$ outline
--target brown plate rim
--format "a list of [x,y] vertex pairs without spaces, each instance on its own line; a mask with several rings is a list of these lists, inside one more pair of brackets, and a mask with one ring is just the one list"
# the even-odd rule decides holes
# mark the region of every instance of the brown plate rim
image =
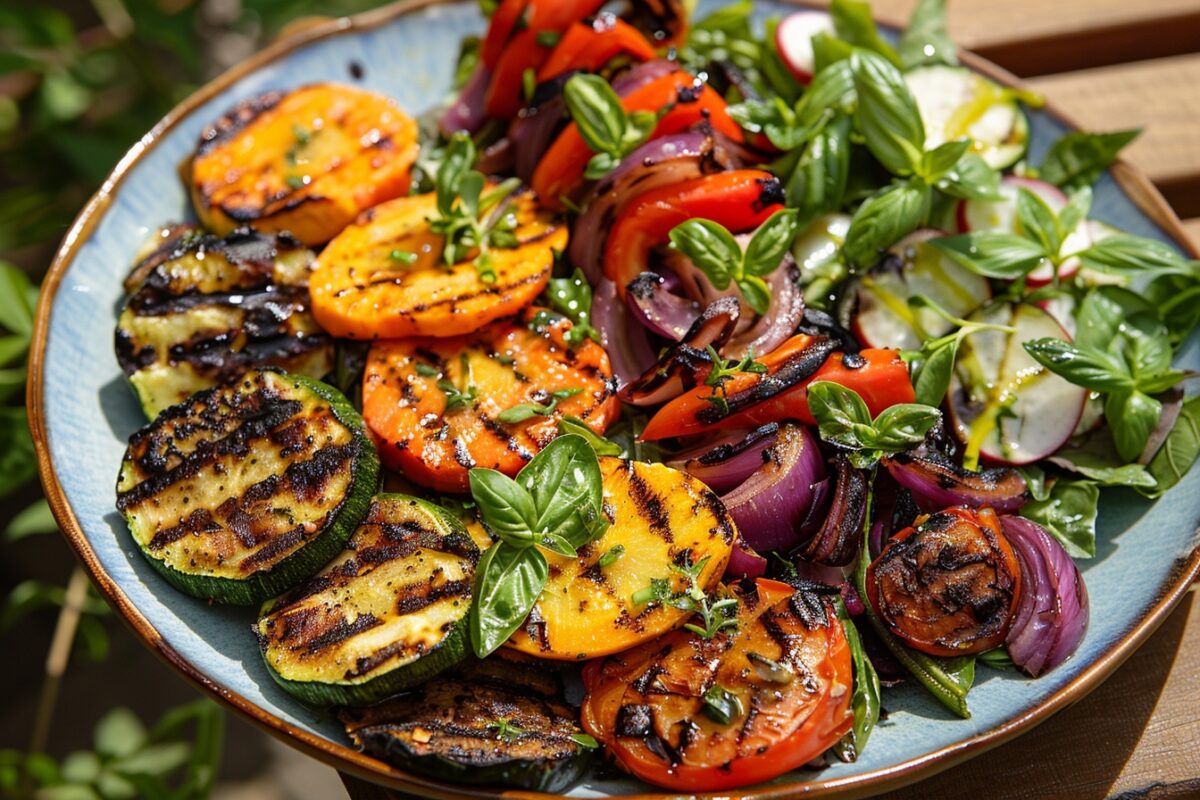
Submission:
[[[171,647],[102,568],[70,506],[50,458],[43,408],[43,364],[51,311],[57,290],[80,245],[86,241],[108,208],[130,169],[185,117],[247,75],[312,42],[339,35],[373,29],[414,11],[456,0],[405,0],[353,17],[322,22],[276,42],[212,80],[177,105],[125,155],[72,223],[41,286],[29,359],[27,409],[42,484],[55,519],[97,588],[144,643],[190,682],[266,732],[341,771],[403,791],[434,798],[546,798],[544,794],[514,791],[493,791],[445,784],[395,769],[385,763],[291,725],[236,693],[225,690]],[[751,788],[738,796],[774,800],[799,796],[853,798],[866,797],[918,781],[1014,738],[1081,698],[1101,683],[1155,631],[1200,574],[1200,542],[1194,542],[1190,553],[1174,562],[1171,577],[1147,615],[1112,647],[1071,681],[1039,704],[1003,724],[920,757],[857,775]],[[1193,257],[1200,257],[1173,211],[1143,172],[1120,160],[1111,170],[1118,184],[1144,213]],[[961,55],[964,64],[1006,85],[1026,88],[1014,75],[965,50]],[[1076,131],[1081,127],[1049,102],[1042,110]],[[650,800],[679,797],[669,793],[643,793],[631,797]]]

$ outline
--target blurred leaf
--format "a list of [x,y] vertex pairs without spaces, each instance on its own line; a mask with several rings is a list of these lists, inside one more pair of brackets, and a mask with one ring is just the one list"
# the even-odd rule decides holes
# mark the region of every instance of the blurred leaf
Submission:
[[24,768],[37,784],[44,786],[59,783],[61,779],[58,764],[50,757],[40,752],[26,756]]
[[5,538],[11,542],[33,535],[54,532],[58,530],[57,524],[45,499],[39,499],[18,513],[9,523],[4,533]]
[[126,758],[116,761],[112,767],[123,775],[133,775],[144,774],[162,776],[188,763],[192,744],[185,742],[169,742],[148,746]]
[[43,108],[52,117],[61,121],[75,120],[86,111],[92,100],[92,92],[80,83],[66,70],[55,70],[48,73],[43,79],[40,90],[40,97]]
[[111,710],[98,722],[94,734],[96,751],[103,755],[118,759],[129,757],[143,747],[147,740],[147,734],[144,726],[132,711],[126,708],[119,707]]
[[38,610],[49,607],[60,607],[64,601],[65,591],[63,587],[54,585],[44,581],[29,579],[18,584],[5,597],[0,615],[0,630],[5,630],[11,627],[22,618]]
[[94,616],[85,615],[80,618],[77,630],[77,643],[82,645],[85,656],[94,663],[102,662],[107,658],[110,647],[110,642],[107,630],[101,622]]
[[89,786],[74,784],[64,784],[38,789],[34,795],[35,800],[102,800],[98,794]]
[[0,366],[8,364],[25,355],[28,350],[29,344],[29,337],[24,335],[16,334],[11,335],[0,336]]
[[137,796],[137,788],[128,778],[108,770],[104,770],[96,781],[96,786],[102,796],[107,800],[131,800]]
[[6,262],[0,261],[0,319],[6,329],[15,334],[22,335],[27,338],[32,334],[34,311],[36,304],[37,291],[26,274],[16,267]]
[[0,407],[0,497],[10,493],[32,479],[36,471],[35,455],[24,408]]
[[62,762],[61,773],[63,780],[69,783],[77,783],[90,784],[99,776],[101,769],[101,760],[95,753],[88,751],[77,751],[69,754]]

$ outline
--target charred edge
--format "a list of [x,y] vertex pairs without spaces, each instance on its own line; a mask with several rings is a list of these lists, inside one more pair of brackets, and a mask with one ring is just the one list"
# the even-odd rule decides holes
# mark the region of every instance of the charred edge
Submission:
[[286,95],[280,91],[270,91],[242,101],[231,108],[214,123],[201,133],[195,157],[202,157],[231,140],[266,112],[276,107]]
[[382,621],[369,612],[360,615],[351,623],[342,618],[337,618],[329,628],[309,640],[298,643],[294,650],[300,650],[306,656],[313,656],[350,638],[381,625]]
[[[483,295],[498,296],[540,281],[551,272],[552,265],[548,264],[536,273],[506,284],[486,285],[481,289],[443,298],[433,303],[422,303],[412,307],[412,313],[423,313],[435,308],[446,306],[454,306]],[[404,284],[404,276],[393,276],[371,279],[367,284],[368,288],[388,284],[400,286]]]
[[[771,398],[813,375],[834,351],[836,346],[833,340],[823,337],[816,337],[804,350],[790,358],[775,372],[765,377],[746,389],[727,396],[728,414],[733,414]],[[728,415],[713,405],[697,411],[697,419],[706,424],[715,424]]]
[[748,450],[758,444],[778,434],[780,427],[778,422],[771,422],[760,427],[751,432],[739,442],[721,444],[708,451],[696,459],[698,464],[707,465],[714,465],[730,459]]
[[668,544],[673,543],[673,534],[671,530],[669,512],[663,499],[634,468],[629,474],[630,497],[634,504],[639,515],[646,520],[651,530]]
[[472,587],[471,581],[461,579],[447,582],[437,587],[431,586],[428,582],[413,584],[402,588],[395,607],[397,613],[403,615],[415,613],[444,599],[469,597]]

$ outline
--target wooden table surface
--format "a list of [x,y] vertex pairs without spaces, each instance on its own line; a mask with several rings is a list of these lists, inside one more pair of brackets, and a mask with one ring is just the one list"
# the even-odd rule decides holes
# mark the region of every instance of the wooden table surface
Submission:
[[[1196,247],[1200,249],[1200,0],[949,0],[949,28],[956,41],[1021,77],[1087,129],[1101,131],[1143,126],[1145,132],[1124,154],[1153,180],[1182,219]],[[1088,697],[1018,739],[912,787],[886,795],[895,800],[1019,799],[1024,800],[1171,800],[1200,797],[1200,611],[1193,591],[1144,647]],[[343,775],[348,792],[354,800],[401,800],[402,796]],[[917,0],[873,0],[873,6],[882,21],[903,23]]]

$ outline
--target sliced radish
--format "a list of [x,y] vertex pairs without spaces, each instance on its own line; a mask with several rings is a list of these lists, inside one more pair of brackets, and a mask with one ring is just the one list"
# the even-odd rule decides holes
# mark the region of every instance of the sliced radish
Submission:
[[[997,231],[1012,233],[1021,233],[1021,226],[1018,217],[1016,203],[1019,189],[1024,188],[1040,197],[1058,215],[1070,200],[1061,190],[1051,184],[1038,180],[1013,176],[1007,176],[1002,179],[999,191],[1004,199],[996,201],[976,200],[961,200],[958,206],[957,220],[960,232]],[[1067,237],[1063,244],[1062,252],[1067,255],[1082,251],[1091,245],[1092,240],[1088,221],[1084,220]],[[1054,277],[1053,267],[1047,260],[1027,275],[1027,283],[1031,286],[1042,286],[1051,283]],[[1080,268],[1082,262],[1077,258],[1067,258],[1059,268],[1059,279],[1071,278]]]
[[1075,313],[1077,304],[1072,294],[1057,294],[1050,298],[1036,302],[1037,306],[1051,315],[1073,339],[1076,331]]
[[895,258],[886,259],[878,268],[860,278],[856,285],[857,312],[854,318],[855,334],[866,347],[918,349],[925,338],[937,338],[949,332],[954,326],[928,308],[915,310],[908,306],[908,298],[920,295],[933,300],[956,317],[965,317],[992,297],[988,281],[954,262],[927,244],[929,239],[945,235],[940,231],[926,229],[913,233],[891,248],[890,252]]
[[776,30],[776,46],[781,57],[785,64],[801,84],[809,85],[815,73],[815,58],[811,39],[819,33],[837,35],[831,16],[827,13],[819,11],[800,11],[789,15],[780,22]]
[[793,245],[792,254],[801,272],[801,283],[806,284],[823,272],[829,264],[839,258],[840,250],[850,226],[851,216],[843,214],[829,214],[815,219],[796,239]]
[[989,462],[1013,465],[1028,464],[1053,454],[1072,436],[1080,421],[1089,392],[1042,368],[1024,349],[1023,342],[1048,337],[1070,340],[1069,335],[1050,314],[1032,305],[995,304],[978,310],[970,320],[1014,327],[1015,333],[992,330],[979,331],[965,339],[960,348],[951,385],[951,407],[954,432],[966,444],[965,455],[968,462],[981,457]]
[[1025,155],[1029,138],[1028,121],[1015,96],[1011,91],[966,68],[935,65],[915,68],[905,73],[905,80],[917,103],[925,128],[927,148],[931,149],[947,141],[969,136],[973,141],[973,150],[995,169],[1003,169],[1013,165]]

